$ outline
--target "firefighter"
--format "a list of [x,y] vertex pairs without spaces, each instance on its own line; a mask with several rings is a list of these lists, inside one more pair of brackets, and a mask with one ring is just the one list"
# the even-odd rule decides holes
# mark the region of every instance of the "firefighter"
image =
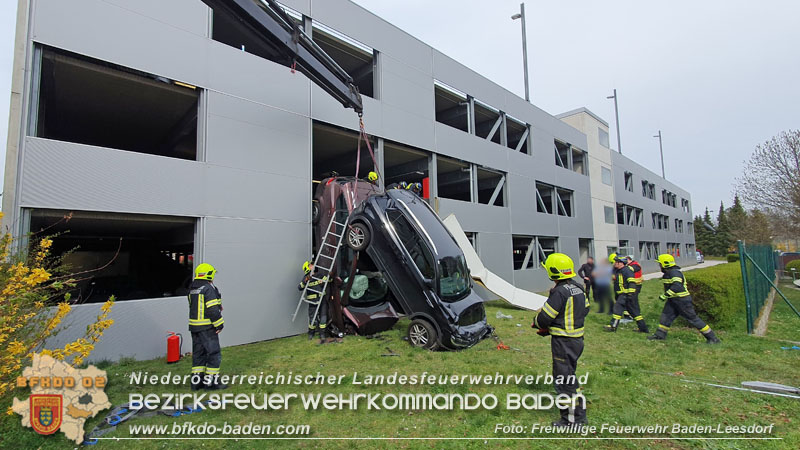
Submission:
[[720,343],[713,330],[701,319],[697,315],[693,307],[692,300],[686,284],[686,280],[680,269],[676,264],[673,256],[668,254],[660,254],[657,259],[663,273],[662,280],[664,287],[664,292],[658,298],[666,302],[661,315],[658,328],[654,334],[647,338],[651,340],[665,340],[670,324],[679,316],[683,316],[688,322],[702,333],[708,344],[715,344]]
[[[635,292],[632,296],[632,302],[635,303],[637,310],[641,311],[639,300],[639,296],[642,288],[643,278],[643,270],[640,264],[634,259],[632,255],[629,255],[625,257],[626,259],[626,264],[633,270],[634,274]],[[629,315],[628,310],[624,313]]]
[[411,191],[416,194],[420,196],[422,195],[422,184],[418,182],[413,182],[411,183],[407,183],[405,189]]
[[221,351],[218,334],[223,330],[222,301],[219,289],[212,283],[217,271],[213,266],[207,263],[202,263],[195,269],[195,277],[189,287],[189,328],[192,339],[192,390],[198,390],[204,388],[214,390],[227,388],[227,385],[219,382],[219,376],[221,360]]
[[[313,303],[308,303],[308,340],[313,339],[319,328],[320,341],[324,341],[327,336],[327,321],[328,311],[327,298],[307,289],[305,296],[306,300]],[[327,276],[321,278],[315,277],[318,272],[310,261],[306,261],[303,265],[304,277],[298,286],[298,290],[303,291],[307,286],[312,289],[320,290],[327,280]],[[318,301],[321,301],[318,312],[317,307]]]
[[612,253],[609,257],[609,262],[613,263],[614,271],[612,279],[615,296],[615,302],[613,306],[611,323],[604,328],[605,331],[612,332],[616,331],[625,310],[627,310],[633,317],[637,324],[639,332],[646,333],[650,332],[647,325],[640,313],[638,303],[634,301],[636,293],[635,282],[635,276],[632,268],[626,265],[626,257],[620,257]]
[[368,181],[373,184],[377,184],[378,178],[377,172],[371,171],[368,174]]
[[[569,256],[559,253],[550,254],[543,264],[550,278],[556,285],[551,289],[547,300],[535,318],[532,327],[540,329],[537,333],[542,336],[551,335],[551,350],[553,361],[553,376],[557,378],[555,386],[556,393],[570,395],[573,399],[571,407],[560,410],[560,420],[552,425],[559,427],[565,427],[574,424],[587,424],[585,398],[579,394],[581,389],[575,377],[578,360],[583,352],[584,320],[589,310],[590,305],[581,284],[574,280],[575,275],[573,262]],[[564,378],[560,383],[559,378]]]

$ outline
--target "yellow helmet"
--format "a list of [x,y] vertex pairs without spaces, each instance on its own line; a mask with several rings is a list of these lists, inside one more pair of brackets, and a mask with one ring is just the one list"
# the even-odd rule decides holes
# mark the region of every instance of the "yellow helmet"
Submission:
[[211,265],[207,263],[201,263],[195,270],[195,279],[213,280],[216,273],[216,269]]
[[615,253],[611,253],[608,258],[609,263],[613,264],[615,261],[617,257],[617,254]]
[[675,260],[673,256],[669,254],[662,254],[657,257],[658,264],[659,263],[662,268],[667,268],[672,267],[676,265]]
[[551,280],[562,280],[572,278],[575,276],[574,267],[574,263],[570,257],[561,253],[554,253],[549,255],[542,265],[547,271],[548,275]]
[[311,265],[312,265],[311,261],[305,261],[303,264],[302,268],[304,273],[309,273],[311,270]]
[[371,171],[368,173],[368,177],[367,177],[370,182],[374,182],[378,180],[378,176],[376,172],[372,171]]

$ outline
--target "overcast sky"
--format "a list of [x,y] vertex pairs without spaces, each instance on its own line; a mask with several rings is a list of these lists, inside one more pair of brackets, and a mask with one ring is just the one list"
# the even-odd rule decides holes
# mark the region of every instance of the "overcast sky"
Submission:
[[[660,173],[657,132],[662,129],[667,178],[692,193],[694,213],[699,215],[706,206],[717,209],[720,201],[731,204],[733,182],[755,145],[784,130],[800,127],[800,58],[796,47],[800,41],[800,1],[680,0],[659,3],[636,0],[547,0],[526,2],[529,61],[533,103],[554,115],[583,105],[610,122],[612,147],[616,148],[613,101],[605,99],[615,87],[618,91],[623,153],[655,172]],[[474,0],[355,0],[364,7],[513,92],[523,95],[520,24],[509,17],[519,10],[519,2],[507,0],[482,1]],[[16,1],[4,0],[0,4],[0,141],[4,160],[7,128]]]

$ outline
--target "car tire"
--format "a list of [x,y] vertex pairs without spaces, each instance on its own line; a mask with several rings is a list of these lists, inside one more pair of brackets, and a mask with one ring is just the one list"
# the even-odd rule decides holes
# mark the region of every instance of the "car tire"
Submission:
[[408,330],[408,341],[412,346],[431,350],[435,350],[439,347],[438,334],[434,326],[427,321],[422,319],[415,319],[410,323]]
[[370,231],[368,227],[361,223],[353,223],[348,228],[346,239],[348,247],[355,251],[362,251],[368,247],[370,239]]
[[312,200],[312,224],[314,225],[318,224],[320,217],[320,208],[319,201],[315,200]]

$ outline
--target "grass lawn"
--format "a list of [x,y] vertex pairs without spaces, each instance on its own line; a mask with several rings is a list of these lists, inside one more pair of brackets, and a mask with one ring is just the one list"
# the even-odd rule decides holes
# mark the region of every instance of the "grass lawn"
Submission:
[[[634,332],[635,323],[623,325],[616,334],[601,332],[609,316],[592,311],[586,323],[586,346],[577,373],[590,373],[585,393],[590,402],[588,413],[590,424],[654,425],[674,423],[716,425],[776,424],[773,436],[785,438],[780,441],[698,441],[657,439],[641,441],[605,440],[547,441],[476,440],[448,441],[443,440],[321,441],[299,440],[273,441],[202,441],[203,448],[243,447],[248,448],[459,448],[508,447],[547,448],[800,448],[800,400],[726,389],[685,382],[682,378],[733,386],[755,380],[800,386],[800,350],[781,350],[785,340],[800,341],[800,319],[777,297],[775,311],[766,338],[746,336],[743,316],[737,329],[717,332],[724,343],[708,347],[699,333],[678,320],[665,342],[646,341],[644,335]],[[424,372],[439,374],[540,374],[552,369],[548,338],[541,338],[529,327],[533,313],[490,303],[486,315],[510,350],[496,350],[494,340],[485,340],[473,348],[459,352],[431,352],[413,349],[403,339],[408,321],[403,321],[377,339],[348,336],[342,344],[316,345],[302,336],[223,349],[223,373],[250,374],[285,372],[347,375],[343,386],[234,386],[227,391],[245,393],[284,392],[461,393],[496,394],[501,400],[497,408],[490,411],[306,411],[299,405],[287,411],[208,411],[175,419],[163,416],[134,420],[126,424],[168,424],[187,421],[216,423],[310,424],[312,437],[503,437],[494,433],[496,423],[515,424],[549,423],[557,418],[557,411],[507,411],[503,406],[506,393],[552,392],[547,385],[447,386],[356,386],[349,383],[355,369],[361,374],[417,374]],[[186,359],[169,367],[161,360],[119,363],[107,367],[110,383],[106,390],[113,404],[125,403],[129,392],[172,392],[177,389],[137,388],[128,384],[126,375],[134,369],[159,374],[169,372],[189,373],[190,361]],[[11,448],[51,448],[72,446],[61,434],[45,438],[19,426],[19,416],[0,418],[0,446]],[[639,301],[650,328],[655,329],[663,303],[656,298],[661,288],[660,280],[646,282]],[[101,441],[98,446],[112,448],[199,448],[201,441],[138,441]],[[800,290],[785,287],[796,306],[800,304]],[[127,425],[106,436],[129,437]],[[514,319],[495,319],[498,309]],[[87,431],[100,421],[98,416],[87,423]],[[383,356],[391,349],[400,356]]]

